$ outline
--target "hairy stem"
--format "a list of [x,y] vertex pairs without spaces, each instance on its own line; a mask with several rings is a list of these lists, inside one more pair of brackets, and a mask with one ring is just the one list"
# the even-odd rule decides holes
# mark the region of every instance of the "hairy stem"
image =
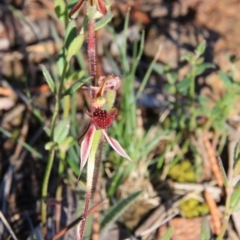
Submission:
[[[93,204],[95,204],[102,201],[101,192],[101,174],[100,169],[102,160],[103,146],[104,143],[102,138],[101,137],[98,149],[98,154],[95,161],[95,170],[93,182],[93,190],[92,188],[93,196]],[[91,239],[94,240],[99,240],[100,232],[100,211],[98,210],[93,214],[92,227],[92,235]]]
[[84,211],[82,220],[79,225],[78,238],[80,240],[84,239],[83,238],[83,235],[86,223],[86,218],[87,220],[89,206],[92,195],[92,189],[94,176],[95,162],[96,155],[98,148],[101,136],[101,130],[97,130],[95,133],[93,141],[92,146],[89,157],[87,167],[87,187],[85,201]]
[[79,232],[78,239],[81,240],[83,239],[84,229],[85,229],[86,221],[88,214],[89,205],[91,198],[91,189],[87,189],[86,193],[85,202],[84,210],[82,219],[79,226]]
[[88,52],[89,68],[90,74],[93,78],[92,86],[96,86],[96,51],[95,26],[95,21],[94,19],[90,19],[88,25]]

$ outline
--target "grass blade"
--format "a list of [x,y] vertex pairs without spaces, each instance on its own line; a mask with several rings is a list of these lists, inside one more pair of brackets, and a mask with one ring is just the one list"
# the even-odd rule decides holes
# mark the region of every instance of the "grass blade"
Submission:
[[100,226],[101,224],[101,231],[103,231],[118,219],[127,209],[136,199],[141,193],[141,191],[137,191],[126,198],[122,200],[110,209],[106,214],[102,220]]
[[49,72],[44,65],[40,64],[40,66],[42,70],[44,76],[46,80],[48,85],[52,92],[56,91],[55,90],[54,82]]
[[172,227],[168,229],[164,235],[160,240],[170,240],[173,232],[173,228]]

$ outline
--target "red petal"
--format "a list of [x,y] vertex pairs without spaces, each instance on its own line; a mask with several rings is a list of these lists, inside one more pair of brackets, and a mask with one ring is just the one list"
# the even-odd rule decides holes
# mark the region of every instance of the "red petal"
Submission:
[[72,8],[69,14],[69,18],[72,19],[72,20],[77,18],[77,15],[73,17],[73,15],[74,15],[80,11],[82,7],[84,2],[86,1],[83,0],[79,0],[77,4]]
[[95,126],[92,124],[91,124],[81,144],[81,159],[80,172],[81,172],[86,163],[87,160],[90,152],[93,140],[94,134],[96,130]]
[[91,124],[91,121],[83,131],[81,134],[78,139],[78,144],[80,145],[81,142],[85,136]]
[[123,148],[121,146],[118,141],[112,138],[107,134],[106,130],[102,130],[103,133],[108,142],[111,146],[117,153],[125,158],[126,158],[131,161],[131,159],[127,154]]
[[105,4],[103,0],[99,0],[95,1],[97,2],[97,9],[101,14],[106,15],[107,11]]

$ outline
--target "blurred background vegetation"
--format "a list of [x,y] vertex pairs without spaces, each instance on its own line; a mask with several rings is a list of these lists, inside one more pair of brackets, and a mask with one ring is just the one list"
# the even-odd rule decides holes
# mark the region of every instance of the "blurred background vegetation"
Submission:
[[[227,231],[224,237],[232,240],[240,238],[239,212],[238,161],[238,149],[234,150],[239,140],[240,106],[240,82],[239,61],[240,51],[239,32],[240,16],[237,11],[240,7],[238,0],[151,0],[117,1],[106,2],[111,8],[104,20],[98,23],[97,40],[97,67],[98,75],[116,74],[122,79],[122,86],[118,93],[115,106],[120,110],[116,121],[109,130],[111,135],[119,141],[134,162],[130,163],[112,151],[108,144],[104,145],[103,160],[99,175],[94,186],[93,206],[101,201],[105,200],[89,220],[86,239],[171,239],[180,240],[213,239],[221,233],[223,216],[231,217],[231,222],[225,226]],[[4,221],[8,223],[18,239],[42,239],[40,213],[41,190],[47,159],[50,126],[55,104],[55,96],[47,79],[51,78],[57,86],[62,74],[64,62],[64,46],[69,51],[72,37],[66,37],[79,32],[83,22],[83,14],[75,21],[67,20],[67,14],[76,1],[18,0],[5,0],[0,3],[0,112],[1,116],[0,137],[1,144],[0,159],[1,214],[0,231],[0,239],[11,239],[11,234]],[[77,183],[79,171],[79,148],[77,139],[89,120],[85,112],[89,99],[87,93],[77,88],[72,91],[68,91],[61,101],[60,113],[57,119],[58,126],[66,134],[60,139],[56,140],[59,146],[51,174],[48,192],[48,239],[58,239],[53,237],[81,215],[84,206],[85,184],[85,171]],[[76,55],[71,58],[71,64],[66,73],[64,87],[65,91],[77,81],[86,81],[89,75],[85,41]],[[72,226],[61,239],[76,239],[76,226]],[[69,123],[69,129],[64,131]],[[234,190],[229,194],[229,188]]]

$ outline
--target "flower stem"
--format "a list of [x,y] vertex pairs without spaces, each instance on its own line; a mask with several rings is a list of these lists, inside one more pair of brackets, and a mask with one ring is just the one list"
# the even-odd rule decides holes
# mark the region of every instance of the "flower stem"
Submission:
[[93,78],[92,86],[96,86],[96,51],[95,31],[95,20],[93,19],[91,19],[88,24],[88,50],[89,68],[90,74]]
[[97,130],[95,133],[88,161],[87,170],[87,187],[85,201],[84,211],[82,220],[79,225],[78,235],[78,239],[81,240],[83,239],[83,236],[86,223],[86,218],[87,220],[89,206],[92,195],[92,189],[94,176],[95,162],[96,155],[101,137],[101,130]]
[[47,164],[43,181],[42,192],[42,196],[41,213],[41,217],[43,228],[43,236],[46,237],[47,231],[46,225],[47,219],[47,206],[45,202],[43,201],[46,199],[47,195],[47,191],[50,174],[52,168],[55,152],[53,149],[52,151],[50,151],[48,160]]
[[233,186],[233,183],[232,176],[229,176],[229,178],[228,185],[226,190],[227,196],[225,206],[225,210],[223,224],[222,224],[220,233],[217,238],[216,240],[221,240],[223,239],[228,226],[229,219],[231,214],[230,205],[231,198]]

